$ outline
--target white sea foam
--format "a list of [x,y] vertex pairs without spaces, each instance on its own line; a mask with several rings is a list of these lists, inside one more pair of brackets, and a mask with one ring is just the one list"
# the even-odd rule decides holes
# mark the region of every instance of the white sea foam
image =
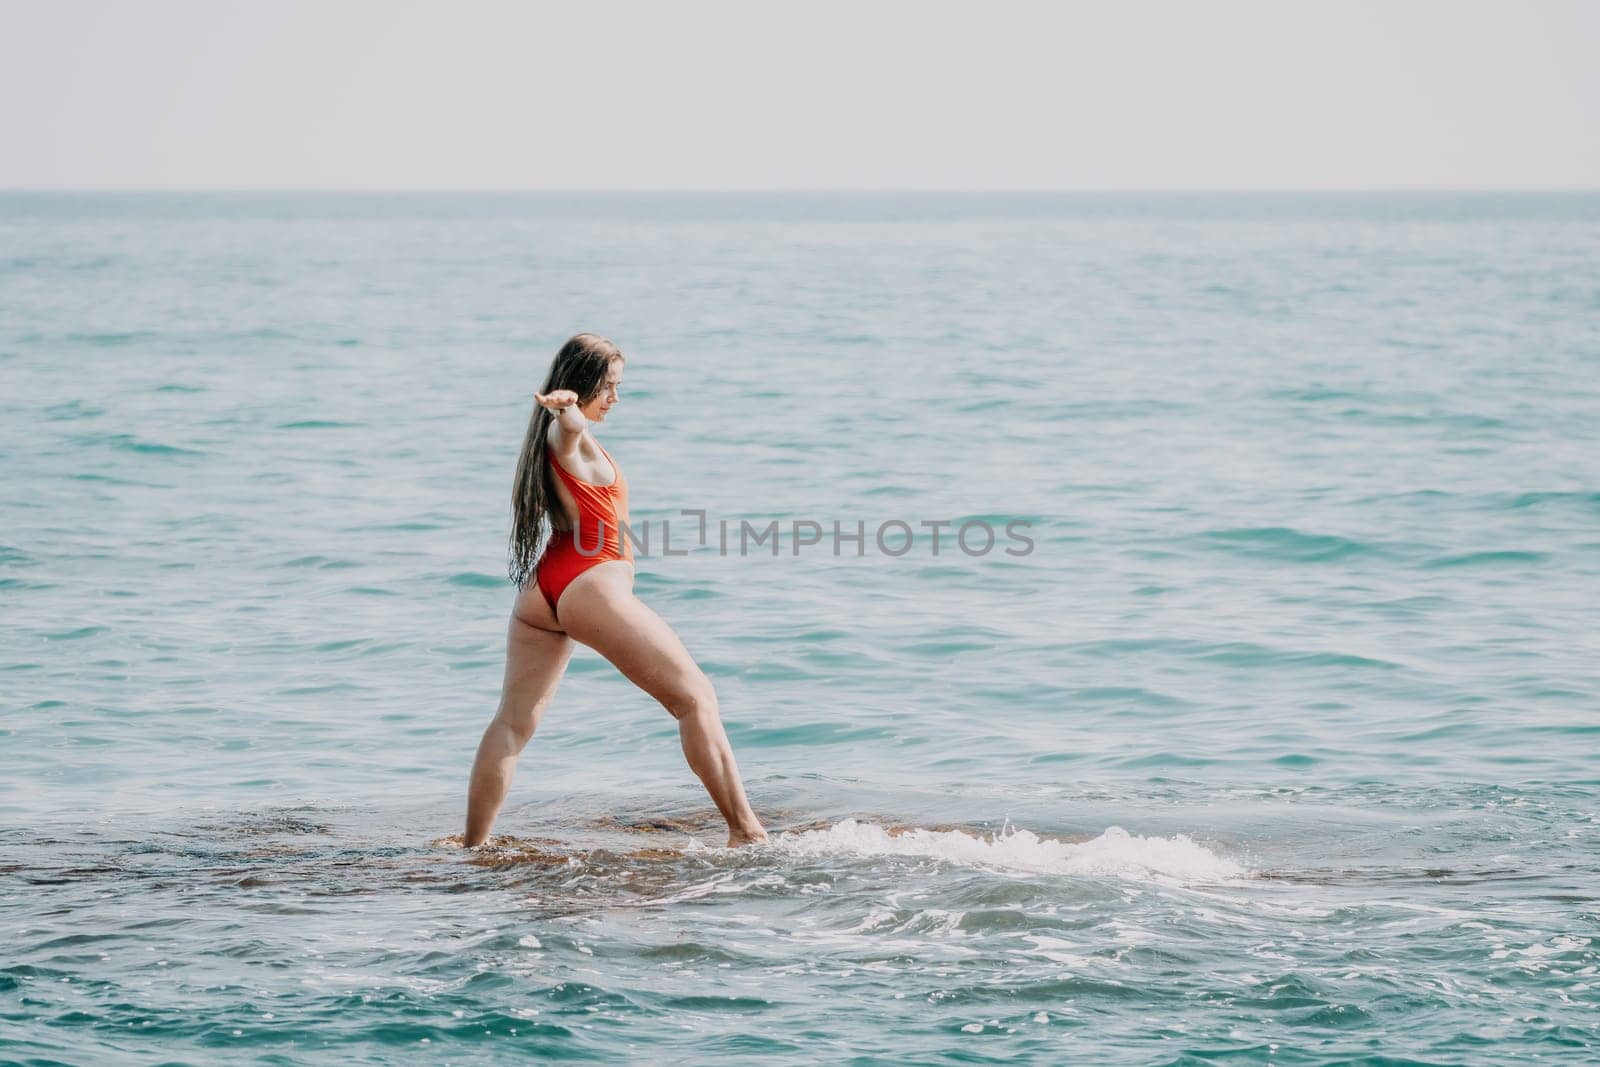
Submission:
[[795,856],[860,855],[922,856],[954,863],[1020,872],[1111,876],[1120,878],[1208,882],[1248,876],[1248,870],[1240,864],[1216,854],[1184,835],[1169,837],[1142,837],[1114,825],[1092,840],[1074,843],[1044,839],[1029,830],[1011,828],[988,837],[957,830],[944,831],[915,829],[892,835],[877,824],[847,819],[827,828],[774,835],[770,847]]

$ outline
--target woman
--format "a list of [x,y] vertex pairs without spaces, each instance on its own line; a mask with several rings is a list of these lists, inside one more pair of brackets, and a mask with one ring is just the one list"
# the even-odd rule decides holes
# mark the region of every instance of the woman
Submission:
[[[506,671],[499,709],[480,742],[470,780],[464,846],[483,844],[510,785],[516,760],[550,703],[577,640],[596,650],[678,720],[683,753],[729,825],[729,847],[765,841],[768,836],[746,799],[712,685],[669,626],[633,594],[633,546],[621,532],[627,521],[627,481],[590,430],[618,403],[624,356],[609,339],[586,333],[573,336],[556,355],[534,409],[518,466],[514,487],[511,574],[519,589],[510,617]],[[549,543],[539,555],[538,543],[545,518],[553,527]]]

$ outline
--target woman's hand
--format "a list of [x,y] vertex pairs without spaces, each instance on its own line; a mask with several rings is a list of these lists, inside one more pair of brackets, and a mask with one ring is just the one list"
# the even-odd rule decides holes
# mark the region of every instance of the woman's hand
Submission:
[[588,425],[588,421],[578,406],[580,398],[575,391],[568,389],[557,389],[546,395],[535,392],[535,400],[542,407],[552,412],[555,424],[563,431],[559,438],[551,437],[563,454],[568,454]]
[[535,392],[534,396],[537,403],[550,410],[558,412],[562,409],[577,404],[579,397],[575,391],[566,389],[556,389],[546,396]]

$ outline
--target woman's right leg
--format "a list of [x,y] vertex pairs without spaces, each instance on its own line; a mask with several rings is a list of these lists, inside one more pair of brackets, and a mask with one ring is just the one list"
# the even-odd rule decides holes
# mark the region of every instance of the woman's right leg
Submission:
[[730,827],[729,847],[766,840],[767,834],[748,802],[722,722],[714,688],[667,623],[632,593],[632,566],[620,561],[598,565],[577,578],[563,594],[559,606],[561,622],[570,636],[597,651],[678,719],[682,752]]
[[463,840],[465,847],[476,847],[486,839],[511,784],[516,762],[550,703],[575,646],[560,627],[537,585],[532,582],[518,596],[508,627],[506,666],[500,703],[495,716],[482,736],[470,777],[466,825]]

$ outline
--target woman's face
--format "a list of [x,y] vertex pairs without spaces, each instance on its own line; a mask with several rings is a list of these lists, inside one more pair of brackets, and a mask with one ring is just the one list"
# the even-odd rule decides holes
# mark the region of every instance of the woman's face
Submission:
[[608,369],[605,381],[597,394],[588,403],[580,405],[580,412],[591,422],[603,421],[608,411],[618,400],[624,364],[622,360],[613,360]]

